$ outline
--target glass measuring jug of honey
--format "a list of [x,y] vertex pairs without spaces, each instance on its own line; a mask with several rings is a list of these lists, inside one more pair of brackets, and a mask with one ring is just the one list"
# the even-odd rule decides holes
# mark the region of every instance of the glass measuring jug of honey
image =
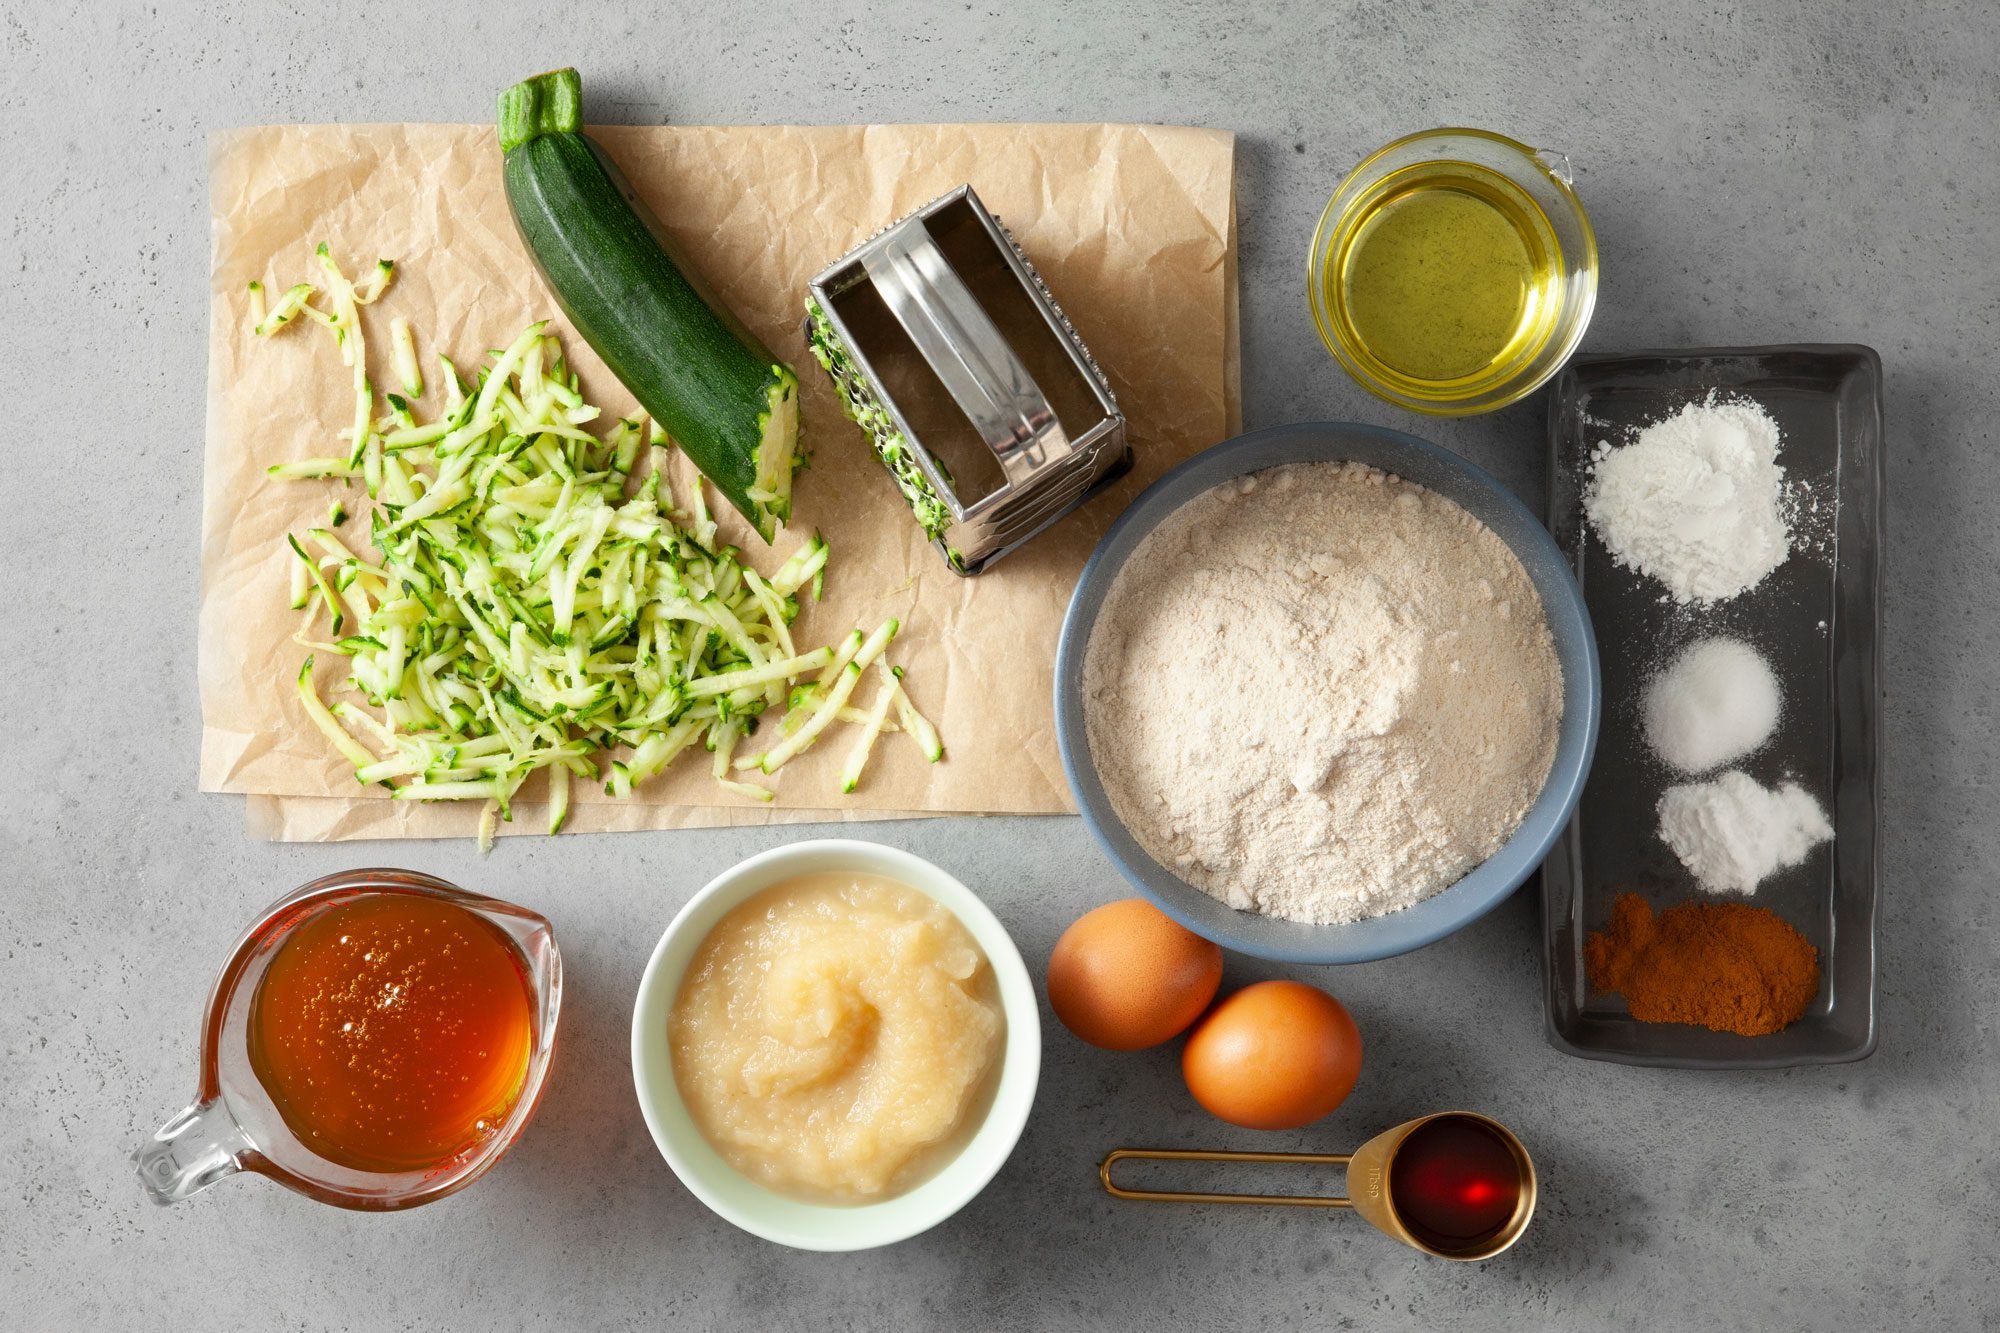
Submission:
[[269,906],[243,933],[211,992],[205,1018],[197,1100],[160,1129],[133,1154],[141,1181],[157,1203],[175,1203],[240,1170],[261,1174],[323,1202],[360,1210],[400,1210],[441,1198],[471,1183],[494,1165],[532,1118],[553,1051],[562,988],[560,956],[548,921],[532,912],[412,871],[369,868],[322,877]]
[[1565,155],[1483,131],[1454,127],[1400,138],[1366,158],[1338,185],[1319,222],[1308,261],[1309,298],[1319,334],[1340,364],[1375,395],[1417,412],[1464,416],[1514,403],[1548,380],[1580,344],[1594,307],[1599,266],[1595,238]]

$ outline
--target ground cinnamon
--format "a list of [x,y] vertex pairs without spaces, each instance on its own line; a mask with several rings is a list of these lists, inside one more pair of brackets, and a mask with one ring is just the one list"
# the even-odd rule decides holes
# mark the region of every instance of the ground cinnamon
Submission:
[[1686,902],[1656,914],[1639,894],[1625,892],[1615,902],[1607,928],[1587,935],[1584,961],[1592,988],[1622,993],[1633,1016],[1645,1022],[1681,1022],[1751,1036],[1776,1032],[1800,1018],[1820,988],[1818,952],[1795,928],[1765,908],[1730,902]]

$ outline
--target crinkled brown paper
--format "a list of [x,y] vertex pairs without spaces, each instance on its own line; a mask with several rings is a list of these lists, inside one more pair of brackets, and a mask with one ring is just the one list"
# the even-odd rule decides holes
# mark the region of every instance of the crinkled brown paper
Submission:
[[[899,616],[904,627],[888,654],[946,741],[946,761],[930,765],[906,736],[884,736],[856,793],[841,796],[835,775],[850,746],[843,727],[777,774],[770,808],[718,789],[703,758],[686,757],[621,803],[584,786],[570,825],[584,831],[973,813],[1054,813],[1071,809],[1052,730],[1052,661],[1067,596],[1094,542],[1132,496],[1171,465],[1238,429],[1232,135],[1214,130],[1116,125],[793,127],[608,127],[592,130],[726,302],[800,374],[810,467],[799,477],[793,523],[770,551],[739,523],[725,534],[767,573],[817,528],[832,546],[824,601],[805,610],[793,631],[802,644],[837,641],[849,628]],[[272,294],[314,276],[313,249],[322,239],[357,277],[379,257],[398,261],[395,285],[366,315],[375,384],[387,385],[387,323],[398,313],[412,322],[427,367],[440,349],[467,371],[534,319],[550,318],[606,422],[637,407],[563,320],[511,227],[492,129],[458,125],[263,127],[221,135],[212,160],[214,271],[200,629],[201,789],[248,794],[251,834],[283,841],[470,834],[476,817],[470,805],[391,801],[380,787],[366,789],[303,714],[291,686],[303,656],[287,596],[286,534],[321,524],[336,493],[358,509],[366,498],[333,482],[272,482],[263,472],[273,462],[339,452],[351,411],[350,379],[325,333],[305,320],[266,340],[249,335],[245,285],[259,279]],[[808,354],[799,328],[808,277],[889,221],[968,180],[1011,228],[1107,372],[1130,426],[1138,466],[1114,489],[974,580],[947,571]],[[509,833],[543,829],[539,779],[525,790]],[[364,519],[343,530],[365,542]]]

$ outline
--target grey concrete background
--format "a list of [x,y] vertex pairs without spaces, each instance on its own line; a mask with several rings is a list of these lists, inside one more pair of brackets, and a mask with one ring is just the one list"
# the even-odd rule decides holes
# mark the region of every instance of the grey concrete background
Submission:
[[[10,397],[0,488],[4,901],[0,954],[0,1325],[23,1328],[863,1327],[2000,1328],[2000,968],[1995,945],[1996,632],[2000,264],[2000,24],[1986,4],[1645,4],[1069,4],[554,6],[499,0],[448,12],[403,5],[0,5],[0,346]],[[1542,1044],[1532,894],[1452,939],[1396,961],[1308,975],[1348,1001],[1370,1043],[1362,1087],[1331,1120],[1278,1142],[1338,1150],[1411,1113],[1466,1103],[1514,1124],[1544,1164],[1543,1211],[1516,1251],[1480,1267],[1423,1260],[1346,1217],[1121,1206],[1097,1192],[1091,1164],[1114,1143],[1250,1143],[1192,1108],[1169,1050],[1116,1058],[1088,1051],[1051,1023],[1039,1110],[1016,1157],[983,1196],[947,1226],[891,1250],[843,1258],[790,1254],[731,1230],[680,1188],[647,1139],[628,1086],[625,1023],[642,961],[667,917],[707,877],[784,834],[718,832],[511,842],[482,862],[467,844],[279,848],[246,842],[236,801],[196,795],[194,634],[206,272],[205,136],[222,127],[277,121],[484,119],[504,83],[566,61],[586,70],[594,119],[652,122],[1123,119],[1228,126],[1239,140],[1248,424],[1345,416],[1421,430],[1495,469],[1529,498],[1540,488],[1541,401],[1468,423],[1418,422],[1361,395],[1318,347],[1301,295],[1304,242],[1338,174],[1380,141],[1441,122],[1487,126],[1571,152],[1602,238],[1605,281],[1591,348],[1856,339],[1883,352],[1891,427],[1881,1050],[1866,1064],[1773,1074],[1699,1075],[1576,1062]],[[538,1120],[510,1158],[475,1190],[406,1216],[349,1216],[244,1177],[170,1212],[143,1202],[125,1155],[190,1093],[197,1017],[214,966],[250,911],[319,872],[387,858],[540,907],[558,923],[571,981],[556,1079]],[[932,857],[982,890],[1035,959],[1073,915],[1120,889],[1074,819],[879,824],[865,833]],[[1232,958],[1232,983],[1266,971]]]

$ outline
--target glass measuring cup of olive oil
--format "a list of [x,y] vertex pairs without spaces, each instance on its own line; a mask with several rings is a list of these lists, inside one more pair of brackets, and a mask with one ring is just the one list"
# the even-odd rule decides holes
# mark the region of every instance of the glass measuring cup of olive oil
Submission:
[[1484,131],[1452,127],[1406,136],[1371,154],[1340,183],[1319,221],[1308,262],[1309,294],[1318,332],[1337,360],[1371,393],[1411,410],[1436,415],[1469,415],[1514,403],[1547,381],[1576,349],[1586,329],[1596,298],[1598,258],[1593,229],[1575,193],[1567,157]]

